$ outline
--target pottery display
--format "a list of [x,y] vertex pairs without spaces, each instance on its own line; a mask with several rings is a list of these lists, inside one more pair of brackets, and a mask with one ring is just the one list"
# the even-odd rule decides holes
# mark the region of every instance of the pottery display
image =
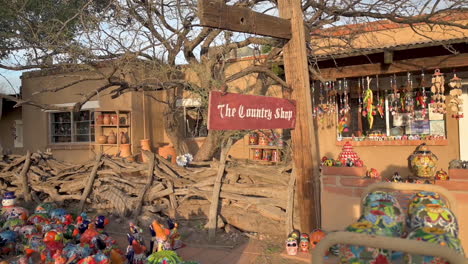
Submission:
[[358,221],[368,221],[372,223],[375,227],[380,229],[379,231],[384,235],[394,237],[401,237],[403,233],[404,224],[405,216],[402,209],[398,203],[393,203],[390,201],[373,201],[368,204],[363,210],[363,214]]
[[102,144],[106,144],[108,139],[108,137],[104,135],[101,135],[97,137],[97,143]]
[[127,158],[132,157],[131,148],[131,144],[121,144],[120,147],[120,157]]
[[102,115],[98,115],[96,119],[96,124],[101,125],[103,124],[103,120],[104,116]]
[[103,124],[106,125],[110,125],[111,123],[111,119],[109,114],[104,114],[103,117]]
[[110,117],[110,124],[114,125],[118,125],[119,122],[117,114],[111,114]]
[[424,227],[435,227],[439,228],[452,235],[458,238],[459,230],[458,222],[455,215],[449,208],[443,207],[438,204],[426,204],[428,205],[423,205],[414,210],[411,216],[410,220],[409,227],[413,230]]
[[[437,244],[441,246],[446,246],[453,249],[463,256],[464,252],[460,240],[451,234],[446,232],[442,229],[434,227],[424,227],[415,230],[410,233],[407,238],[410,239],[428,242]],[[445,263],[447,262],[439,257],[417,255],[405,254],[405,262],[409,264],[414,264]]]
[[270,149],[265,149],[263,150],[262,159],[264,161],[271,161],[272,157],[272,150]]
[[114,132],[112,131],[111,131],[108,136],[107,139],[107,143],[110,144],[116,144],[117,142],[117,138]]
[[[338,157],[337,160],[339,160],[343,166],[345,165],[349,167],[355,166],[355,163],[360,159],[356,152],[353,149],[353,147],[349,141],[344,144],[344,145],[341,152]],[[362,167],[363,163],[361,166]]]
[[258,145],[259,139],[259,137],[258,133],[252,132],[254,133],[250,133],[249,138],[249,145]]
[[437,162],[438,160],[437,156],[432,153],[428,148],[425,143],[424,143],[417,147],[417,148],[414,152],[409,158],[411,169],[416,176],[424,178],[433,178],[435,175]]
[[[339,251],[339,256],[341,263],[360,263],[364,264],[381,263],[391,263],[391,251],[382,249],[365,247],[361,246],[347,245],[341,245]],[[365,220],[363,221],[359,221],[347,227],[345,231],[364,234],[373,235],[379,235],[388,236],[388,234],[380,228],[376,226],[370,222]]]
[[369,207],[371,203],[376,202],[389,202],[398,207],[401,208],[399,201],[397,200],[395,196],[388,192],[382,191],[375,191],[367,194],[363,200],[362,203],[363,208]]
[[272,154],[271,159],[272,162],[279,162],[280,160],[280,158],[279,153],[281,153],[277,150],[272,150]]
[[253,159],[256,160],[260,160],[262,159],[262,155],[263,151],[262,149],[254,149],[253,152],[254,150]]

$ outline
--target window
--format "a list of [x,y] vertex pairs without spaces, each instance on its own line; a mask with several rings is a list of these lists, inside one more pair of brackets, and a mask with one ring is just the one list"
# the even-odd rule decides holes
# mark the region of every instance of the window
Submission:
[[51,143],[69,143],[92,142],[94,141],[94,112],[88,110],[84,111],[81,111],[77,113],[69,112],[56,112],[50,113],[50,139]]
[[23,124],[22,120],[15,120],[14,139],[14,147],[17,148],[22,148],[23,146]]
[[[371,118],[365,112],[365,106],[363,103],[364,98],[362,85],[359,85],[360,80],[352,80],[348,81],[350,89],[347,92],[347,98],[345,101],[343,89],[338,85],[334,88],[337,94],[338,118],[338,138],[355,137],[365,136],[368,137],[378,136],[395,137],[395,139],[420,139],[428,136],[435,137],[439,139],[446,138],[446,129],[445,114],[436,113],[432,107],[431,102],[431,92],[429,87],[422,88],[414,84],[410,90],[407,86],[406,76],[399,76],[400,80],[393,76],[391,82],[389,77],[381,79],[379,83],[380,89],[378,88],[374,79],[371,86],[373,93],[373,113]],[[322,100],[333,102],[333,99],[327,99],[327,90],[322,88],[320,92]],[[349,102],[349,111],[339,111],[345,108],[345,102]],[[389,86],[394,83],[402,84],[397,88]],[[369,120],[373,123],[371,127]]]

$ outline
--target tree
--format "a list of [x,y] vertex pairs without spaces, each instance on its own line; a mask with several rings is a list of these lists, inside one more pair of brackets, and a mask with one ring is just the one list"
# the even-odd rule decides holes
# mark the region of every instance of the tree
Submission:
[[[80,68],[96,73],[93,78],[75,81],[63,86],[42,91],[44,94],[70,88],[74,84],[94,79],[106,80],[106,84],[89,94],[83,96],[83,100],[75,104],[74,111],[78,109],[98,92],[110,89],[115,98],[129,91],[149,91],[166,90],[166,100],[157,102],[165,104],[165,130],[179,153],[184,153],[188,149],[181,133],[181,111],[176,106],[176,100],[180,98],[181,91],[186,90],[198,95],[206,108],[209,90],[223,90],[234,80],[250,75],[256,76],[258,82],[246,89],[264,95],[272,84],[287,85],[277,74],[278,70],[271,62],[281,57],[281,48],[285,41],[252,35],[240,34],[198,26],[196,0],[162,0],[86,1],[74,0],[71,8],[59,5],[61,12],[53,12],[43,6],[36,8],[42,1],[21,0],[17,5],[5,1],[7,15],[0,22],[9,28],[0,43],[1,67],[14,70],[57,68]],[[307,26],[313,34],[320,35],[323,29],[345,24],[385,19],[414,26],[420,24],[452,26],[466,30],[468,25],[448,19],[454,11],[466,15],[464,0],[452,1],[432,1],[380,0],[371,2],[365,1],[309,1],[302,1]],[[231,51],[247,46],[272,47],[266,59],[258,60],[252,66],[232,75],[226,74],[227,60]],[[217,151],[221,141],[232,133],[209,130],[207,139],[195,157],[199,160],[210,159]],[[275,13],[277,3],[275,0],[226,0],[228,4],[242,6],[266,13]],[[144,65],[151,78],[137,78],[137,73],[128,65]],[[188,80],[182,76],[187,69],[196,75],[196,80]],[[113,70],[104,74],[98,66],[103,63]],[[35,103],[16,100],[20,103],[34,104],[38,107],[47,108],[53,107]],[[341,45],[347,45],[352,35],[347,35]],[[313,74],[317,74],[317,69],[309,67]],[[50,4],[57,4],[52,0],[44,2]]]

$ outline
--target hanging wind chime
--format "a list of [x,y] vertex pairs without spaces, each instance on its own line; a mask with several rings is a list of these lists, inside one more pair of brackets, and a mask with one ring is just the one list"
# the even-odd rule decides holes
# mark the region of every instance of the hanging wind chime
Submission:
[[393,91],[391,98],[389,109],[392,115],[396,115],[395,114],[400,112],[401,111],[400,106],[400,95],[398,92],[397,82],[396,79],[396,75],[393,75],[393,77],[390,77],[390,86]]
[[385,96],[380,94],[382,93],[381,92],[379,84],[379,79],[378,75],[376,75],[376,79],[377,95],[377,103],[376,107],[377,111],[382,119],[384,118],[385,108],[385,99],[384,101]]
[[463,110],[463,99],[459,98],[462,94],[461,83],[461,78],[460,78],[455,74],[454,73],[454,77],[450,80],[449,85],[451,87],[450,94],[451,98],[449,104],[451,111],[454,112],[451,116],[457,119],[462,118],[464,117]]
[[439,69],[436,69],[434,75],[433,73],[431,90],[432,94],[432,98],[431,105],[433,109],[433,112],[436,113],[445,114],[446,112],[445,97],[444,93],[445,89],[444,86],[445,80],[443,75],[440,71]]
[[413,85],[411,75],[411,73],[407,73],[407,84],[405,89],[404,102],[405,109],[411,118],[412,117],[414,116],[414,105],[413,89]]
[[427,114],[427,105],[426,101],[427,101],[426,89],[425,76],[423,71],[421,74],[421,82],[420,84],[421,90],[417,92],[416,97],[416,104],[417,108],[421,111],[423,119]]
[[[350,109],[348,102],[347,82],[345,78],[343,81],[339,80],[339,95],[338,93],[340,103],[339,114],[338,128],[338,132],[340,137],[343,132],[347,132],[349,131],[348,124],[348,119],[347,115]],[[344,84],[344,89],[343,87]]]

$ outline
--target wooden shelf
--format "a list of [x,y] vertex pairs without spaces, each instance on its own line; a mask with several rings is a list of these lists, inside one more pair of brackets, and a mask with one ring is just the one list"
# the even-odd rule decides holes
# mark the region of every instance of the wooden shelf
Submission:
[[282,146],[276,146],[260,145],[248,145],[249,148],[253,148],[268,149],[281,149],[284,147]]
[[118,127],[123,128],[131,126],[129,125],[94,125],[97,127],[113,127],[117,128]]
[[394,140],[374,141],[370,140],[358,141],[354,141],[350,139],[351,140],[348,140],[336,141],[336,145],[339,146],[343,146],[346,142],[350,142],[352,146],[417,146],[423,143],[426,143],[426,145],[440,146],[444,146],[448,145],[448,139],[432,140]]
[[105,143],[105,144],[94,143],[92,145],[108,146],[116,146],[119,144],[115,143],[117,144],[109,144]]

